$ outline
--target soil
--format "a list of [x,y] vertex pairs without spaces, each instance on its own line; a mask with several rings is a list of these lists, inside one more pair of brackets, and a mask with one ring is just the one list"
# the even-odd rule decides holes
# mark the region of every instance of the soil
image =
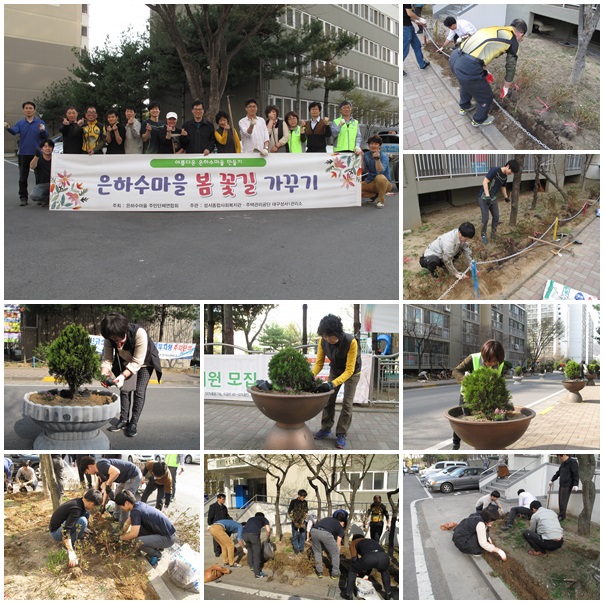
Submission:
[[30,395],[30,400],[34,403],[51,406],[90,406],[107,405],[112,402],[112,395],[101,394],[97,391],[92,391],[84,390],[75,395],[73,399],[69,399],[66,395],[68,391],[64,390],[59,391],[55,389],[50,391],[34,393]]
[[[63,546],[51,539],[48,530],[49,519],[52,513],[51,503],[41,492],[4,494],[4,598],[10,600],[159,600],[147,577],[148,563],[134,551],[121,551],[121,545],[107,544],[106,535],[117,525],[106,518],[94,518],[90,526],[97,534],[77,548],[80,565],[75,569],[70,569],[65,561],[53,563],[50,558],[59,556]],[[81,493],[66,493],[67,498],[78,497]]]
[[516,519],[513,529],[502,532],[503,520],[494,524],[490,531],[494,544],[505,551],[508,559],[504,562],[497,555],[485,555],[485,559],[493,570],[493,575],[500,577],[520,600],[546,600],[553,599],[576,600],[599,600],[599,584],[594,580],[594,575],[599,573],[599,567],[593,567],[599,555],[599,525],[592,523],[590,537],[582,537],[577,534],[577,519],[568,517],[563,523],[564,533],[564,543],[563,547],[543,557],[528,554],[529,548],[521,533],[528,528],[528,520],[522,517]]
[[[459,207],[449,206],[422,215],[423,226],[403,236],[403,297],[408,300],[437,299],[457,280],[444,269],[437,270],[437,279],[432,278],[427,270],[420,267],[419,259],[431,242],[444,233],[458,227],[463,222],[472,220],[478,230],[470,245],[474,260],[480,261],[505,257],[525,248],[532,243],[530,236],[538,237],[551,225],[556,215],[560,216],[559,232],[568,235],[566,242],[572,241],[576,232],[588,221],[594,219],[594,208],[588,208],[587,216],[580,215],[565,226],[562,217],[576,213],[584,202],[583,196],[575,203],[576,210],[569,212],[568,207],[562,204],[561,195],[555,206],[548,207],[549,194],[540,192],[536,210],[531,210],[533,192],[520,193],[517,227],[508,226],[511,204],[499,200],[500,223],[496,237],[492,237],[489,229],[489,243],[485,246],[480,239],[480,211],[476,204],[469,203]],[[479,266],[479,290],[481,299],[503,299],[510,296],[532,275],[542,268],[544,263],[552,257],[549,245],[539,244],[524,253],[506,261]],[[474,300],[475,296],[472,280],[468,278],[461,281],[443,299]],[[456,267],[463,271],[466,267],[466,260],[462,258],[456,262]]]
[[[521,42],[514,84],[519,85],[519,90],[510,90],[506,98],[500,101],[496,93],[495,100],[530,132],[549,147],[556,150],[599,149],[599,111],[600,65],[599,57],[587,56],[585,70],[578,86],[570,87],[566,83],[572,69],[576,48],[562,46],[554,38],[533,34]],[[525,134],[493,103],[490,113],[496,118],[495,125],[517,150],[544,150],[541,146]],[[443,72],[454,87],[458,89],[458,82],[449,69],[447,56],[436,52],[433,44],[429,42],[424,50],[430,59],[444,68]],[[503,81],[505,74],[505,57],[500,57],[489,64],[488,69],[495,77],[494,92]],[[444,26],[440,26],[440,33],[433,37],[445,39]],[[452,52],[450,45],[446,52]]]

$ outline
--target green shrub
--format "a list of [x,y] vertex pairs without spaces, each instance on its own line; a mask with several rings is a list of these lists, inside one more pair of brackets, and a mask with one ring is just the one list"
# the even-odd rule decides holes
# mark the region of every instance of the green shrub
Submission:
[[595,361],[592,362],[588,364],[588,369],[591,375],[592,374],[598,374],[600,369],[600,364]]
[[315,380],[309,363],[305,356],[299,351],[291,347],[287,347],[282,350],[273,356],[269,362],[269,380],[272,382],[274,390],[282,391],[309,392]]
[[33,356],[35,356],[37,360],[45,361],[47,360],[48,350],[50,344],[46,343],[39,343],[33,351]]
[[95,348],[91,343],[89,335],[82,325],[69,324],[47,349],[47,357],[49,374],[53,376],[56,382],[68,383],[69,398],[73,398],[82,384],[89,383],[100,374],[100,358]]
[[520,366],[516,366],[514,372],[516,376],[520,377],[524,375],[523,368]]
[[512,362],[508,360],[504,360],[504,367],[503,372],[505,373],[509,371],[513,367],[513,363]]
[[571,380],[576,379],[580,379],[581,375],[581,368],[578,362],[571,360],[567,362],[565,369],[565,378]]
[[463,397],[465,402],[465,406],[473,415],[477,415],[490,420],[494,419],[496,415],[502,416],[495,411],[513,411],[514,407],[511,402],[511,396],[506,386],[505,379],[497,370],[486,367],[479,368],[463,378]]

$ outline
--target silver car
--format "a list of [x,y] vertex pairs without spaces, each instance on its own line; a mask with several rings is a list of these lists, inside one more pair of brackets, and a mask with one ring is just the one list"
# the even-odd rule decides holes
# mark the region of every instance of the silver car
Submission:
[[446,474],[434,477],[428,480],[428,487],[433,491],[439,491],[443,493],[449,493],[455,490],[472,489],[479,489],[479,484],[480,476],[483,471],[483,468],[473,467],[468,467],[464,468],[459,468],[447,475]]

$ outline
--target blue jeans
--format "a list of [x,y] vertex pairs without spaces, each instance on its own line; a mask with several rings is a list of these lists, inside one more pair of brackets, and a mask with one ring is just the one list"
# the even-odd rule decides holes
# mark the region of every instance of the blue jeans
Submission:
[[306,536],[306,531],[305,527],[297,528],[292,522],[291,526],[292,530],[292,542],[293,548],[296,553],[304,551],[304,547]]
[[409,48],[412,47],[414,51],[417,62],[420,68],[423,69],[427,66],[421,49],[421,43],[412,24],[409,26],[403,26],[403,53],[405,60],[409,52]]
[[[70,534],[72,545],[74,544],[77,539],[83,539],[84,532],[87,527],[90,514],[88,511],[85,511],[83,516],[78,519],[72,528]],[[63,532],[64,524],[54,531],[50,533],[53,540],[60,542],[63,540]]]

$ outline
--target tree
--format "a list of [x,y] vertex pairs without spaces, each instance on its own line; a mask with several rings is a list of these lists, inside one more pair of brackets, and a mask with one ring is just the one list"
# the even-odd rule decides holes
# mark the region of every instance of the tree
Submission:
[[537,205],[537,200],[539,191],[541,190],[541,186],[539,174],[540,174],[542,157],[539,153],[534,155],[535,175],[532,204],[531,205],[531,210],[535,210]]
[[349,100],[352,104],[354,117],[360,122],[362,121],[366,123],[366,132],[367,136],[378,124],[392,124],[393,119],[393,115],[398,115],[398,107],[389,100],[357,90],[353,90],[343,96],[338,100]]
[[542,321],[529,325],[527,331],[527,357],[530,361],[537,362],[540,358],[547,347],[557,338],[563,334],[565,329],[564,324],[561,319],[555,319],[552,317],[545,317],[540,320]]
[[399,488],[395,489],[397,490],[387,492],[387,497],[391,507],[391,523],[388,540],[388,554],[391,558],[394,553],[394,542],[396,534],[396,528],[397,520],[399,509],[399,501],[397,498],[396,504],[393,499],[393,496],[399,494]]
[[578,44],[573,66],[569,80],[571,86],[577,85],[580,81],[584,70],[588,46],[597,27],[599,22],[600,4],[579,4],[578,33]]
[[[270,311],[278,305],[272,304],[248,305],[233,305],[233,320],[235,329],[243,331],[245,337],[247,349],[252,350],[253,343],[260,334],[268,318]],[[254,330],[254,326],[258,327],[252,336],[252,331]],[[261,324],[258,326],[258,322]]]
[[332,494],[340,483],[342,475],[338,470],[338,460],[339,456],[334,453],[331,457],[331,465],[327,464],[330,458],[328,455],[318,455],[300,454],[302,459],[313,476],[307,479],[315,491],[318,503],[318,518],[321,519],[321,510],[319,488],[314,484],[314,480],[319,481],[322,485],[326,494],[327,506],[327,517],[331,517],[333,505],[332,502]]
[[[599,344],[600,344],[600,328],[599,324],[596,330],[596,336],[594,336],[594,340]],[[593,307],[597,312],[598,313],[598,317],[599,319],[600,308],[600,304],[594,304]]]
[[[185,73],[190,92],[194,98],[207,99],[206,114],[210,116],[215,115],[228,82],[229,70],[234,57],[245,50],[249,44],[268,21],[274,20],[284,9],[284,5],[254,5],[246,4],[194,5],[146,4],[152,11],[157,14],[166,30],[176,50]],[[207,86],[202,76],[202,67],[194,58],[192,48],[201,48],[206,58],[209,71],[209,97],[206,93]],[[195,29],[195,40],[187,40],[183,34],[183,19],[188,19]],[[184,16],[180,8],[184,8]]]
[[[421,323],[420,315],[415,312],[420,310],[413,307],[409,307],[410,312],[415,314],[412,318],[405,317],[403,330],[405,335],[409,337],[414,343],[413,347],[418,357],[418,371],[422,371],[423,357],[426,353],[429,357],[429,367],[431,372],[433,368],[433,352],[436,342],[435,337],[441,335],[443,327],[430,321]],[[422,310],[425,322],[425,314],[430,311]]]
[[349,92],[355,88],[355,81],[341,75],[338,69],[337,59],[347,54],[357,44],[359,39],[357,35],[342,31],[337,34],[333,31],[323,37],[312,50],[309,57],[313,64],[310,73],[310,80],[306,86],[308,91],[324,87],[323,111],[327,116],[330,91],[338,91]]
[[582,536],[589,536],[591,527],[591,517],[596,495],[596,489],[594,479],[596,464],[595,454],[582,454],[576,455],[579,467],[579,477],[581,482],[582,490],[583,508],[578,518],[578,534]]
[[514,156],[518,162],[520,167],[519,171],[514,175],[513,180],[511,200],[511,208],[509,222],[509,226],[516,226],[519,202],[520,191],[525,155],[523,154],[518,154]]
[[288,346],[295,347],[301,343],[301,337],[299,329],[295,323],[291,322],[285,326],[281,326],[275,323],[265,326],[263,331],[258,338],[258,343],[270,350],[280,350]]
[[52,502],[53,511],[59,507],[60,503],[60,491],[58,483],[55,476],[53,462],[50,454],[40,454],[40,467],[42,482],[44,486],[44,492],[49,494]]
[[234,350],[232,347],[234,344],[234,333],[233,310],[233,305],[224,304],[222,308],[223,319],[222,324],[222,343],[231,345],[223,348],[222,354],[234,354]]

